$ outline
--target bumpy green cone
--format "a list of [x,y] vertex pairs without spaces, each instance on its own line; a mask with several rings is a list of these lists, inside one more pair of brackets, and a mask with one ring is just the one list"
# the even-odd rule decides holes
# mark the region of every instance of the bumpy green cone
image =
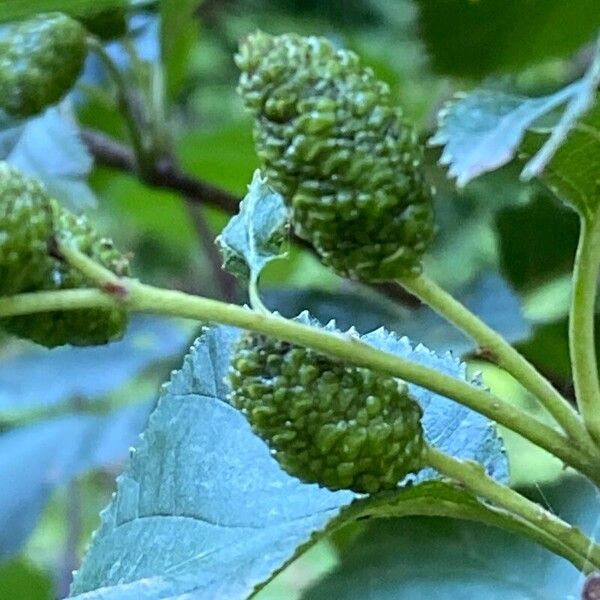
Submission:
[[85,30],[79,22],[61,13],[47,13],[10,25],[0,40],[0,108],[15,117],[27,117],[38,113],[46,107],[60,100],[73,85],[81,72],[86,55]]
[[419,405],[408,393],[406,384],[394,378],[333,360],[315,351],[250,333],[242,338],[235,351],[230,370],[231,404],[243,412],[256,433],[268,443],[281,466],[289,473],[307,482],[320,484],[332,490],[350,489],[360,493],[373,493],[394,488],[405,475],[416,472],[421,468],[425,444],[420,422],[422,412]]
[[283,195],[291,208],[296,233],[314,246],[325,263],[344,276],[367,281],[383,280],[420,273],[420,260],[434,233],[431,187],[426,182],[422,167],[422,149],[412,128],[392,105],[388,86],[377,80],[370,69],[361,67],[358,58],[353,52],[335,49],[327,39],[289,34],[276,37],[257,31],[242,43],[236,61],[241,71],[239,91],[247,107],[255,116],[255,138],[257,150],[270,184]]
[[30,286],[32,282],[40,282],[45,278],[49,268],[48,256],[48,241],[52,235],[53,225],[53,218],[43,186],[35,180],[23,176],[4,162],[0,162],[0,295],[15,294]]
[[[76,270],[67,265],[53,254],[54,241],[59,237],[66,239],[84,253],[119,275],[129,274],[128,259],[114,249],[111,241],[98,235],[85,217],[78,217],[63,208],[54,200],[49,197],[41,185],[4,163],[0,163],[0,296],[39,291],[89,287],[89,282]],[[0,327],[8,332],[31,340],[48,347],[70,344],[75,345],[93,345],[105,343],[122,336],[127,325],[127,313],[120,309],[88,309],[72,311],[60,311],[12,317],[0,319]]]

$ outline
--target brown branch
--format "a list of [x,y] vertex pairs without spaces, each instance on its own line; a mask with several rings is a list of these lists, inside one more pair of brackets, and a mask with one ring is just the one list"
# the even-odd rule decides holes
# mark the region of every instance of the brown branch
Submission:
[[[171,157],[164,155],[154,166],[153,172],[143,177],[143,182],[153,187],[173,190],[183,195],[191,202],[203,203],[215,206],[229,213],[235,213],[238,209],[239,199],[222,189],[185,174]],[[89,129],[82,129],[81,136],[98,165],[109,167],[139,175],[134,154],[129,147],[114,139],[100,132]]]
[[[142,175],[137,168],[135,157],[132,151],[129,147],[99,131],[90,129],[81,129],[81,137],[90,152],[96,160],[96,164],[135,174],[145,183],[150,186],[174,191],[182,195],[190,204],[211,205],[217,207],[228,213],[235,214],[238,210],[239,198],[223,189],[189,175],[183,172],[172,156],[166,155],[157,161],[152,172]],[[416,307],[420,305],[419,301],[397,284],[391,283],[386,283],[373,286],[381,293],[406,306]],[[294,236],[293,242],[314,252],[314,248],[309,243],[302,239]]]

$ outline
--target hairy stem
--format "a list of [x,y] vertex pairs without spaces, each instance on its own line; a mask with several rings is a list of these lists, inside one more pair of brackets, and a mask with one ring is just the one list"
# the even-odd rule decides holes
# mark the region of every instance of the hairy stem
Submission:
[[600,264],[600,219],[582,216],[579,243],[575,260],[569,324],[569,344],[576,397],[586,426],[593,439],[600,445],[600,385],[598,376],[594,329],[595,302]]
[[495,506],[521,518],[526,522],[550,534],[564,546],[584,559],[577,567],[586,574],[600,568],[600,547],[577,528],[565,522],[539,505],[527,499],[508,487],[500,484],[486,474],[481,464],[469,461],[462,461],[446,454],[430,446],[426,452],[425,462],[436,469],[443,475],[461,484],[468,490]]
[[[392,375],[425,388],[461,403],[514,431],[553,454],[600,485],[599,459],[583,452],[558,431],[497,397],[468,383],[406,359],[373,347],[354,336],[328,331],[289,320],[282,317],[198,296],[152,287],[131,279],[121,279],[117,294],[110,296],[106,293],[93,289],[31,293],[0,299],[0,317],[61,309],[65,310],[98,306],[112,306],[119,300],[125,303],[130,311],[156,313],[236,326],[314,349],[348,362]],[[105,285],[104,275],[100,281]]]
[[578,444],[586,445],[591,452],[593,444],[586,431],[580,416],[572,406],[534,366],[505,340],[502,336],[487,325],[452,296],[424,275],[414,278],[408,278],[398,281],[402,286],[463,332],[485,350],[491,352],[497,364],[509,373],[537,398],[569,436]]

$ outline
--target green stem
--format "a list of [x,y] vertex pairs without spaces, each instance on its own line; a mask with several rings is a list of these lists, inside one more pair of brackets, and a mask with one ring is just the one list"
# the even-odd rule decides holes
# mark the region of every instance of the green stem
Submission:
[[122,73],[109,55],[100,41],[92,36],[88,36],[87,41],[88,49],[96,54],[103,64],[116,87],[119,105],[130,135],[139,172],[142,178],[153,172],[155,162],[151,149],[146,141],[140,124],[137,117],[135,106],[130,93],[129,86]]
[[70,290],[24,294],[0,299],[0,317],[63,309],[89,308],[95,306],[113,306],[118,297],[131,311],[156,313],[230,325],[257,332],[321,351],[326,354],[354,364],[387,373],[435,392],[465,405],[516,432],[600,484],[600,470],[597,457],[585,454],[563,435],[551,427],[495,396],[466,382],[376,348],[362,341],[356,336],[328,331],[289,320],[279,316],[181,292],[155,288],[130,279],[121,279],[118,294],[112,298],[99,290]]
[[550,534],[564,546],[585,559],[583,564],[578,567],[586,574],[600,567],[600,547],[575,527],[563,521],[557,516],[549,512],[539,505],[527,499],[508,487],[500,484],[486,474],[481,464],[474,462],[461,461],[434,448],[428,447],[424,461],[437,470],[443,475],[461,484],[468,490],[499,508],[519,517],[528,523]]
[[59,239],[56,240],[59,253],[63,259],[78,270],[92,282],[102,289],[106,290],[122,288],[122,281],[117,275],[100,264],[91,259],[68,242]]
[[579,414],[570,404],[552,385],[546,378],[499,334],[488,326],[452,296],[425,275],[403,279],[399,281],[402,286],[471,338],[485,350],[491,352],[497,364],[509,373],[537,398],[569,436],[578,444],[585,445],[593,453],[593,444],[586,431]]
[[598,376],[594,328],[595,302],[600,264],[600,219],[582,216],[579,243],[575,260],[569,326],[569,343],[576,397],[586,426],[593,439],[600,445],[600,385]]

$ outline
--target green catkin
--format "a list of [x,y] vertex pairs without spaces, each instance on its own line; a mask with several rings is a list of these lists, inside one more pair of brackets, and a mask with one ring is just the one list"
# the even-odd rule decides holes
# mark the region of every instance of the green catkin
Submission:
[[236,61],[241,71],[238,91],[255,119],[254,132],[257,152],[269,182],[285,199],[290,209],[296,234],[313,245],[325,263],[344,276],[368,282],[420,274],[421,258],[433,237],[434,229],[431,186],[427,184],[422,167],[424,153],[413,128],[391,104],[390,87],[376,79],[372,71],[361,66],[357,55],[350,51],[336,49],[327,39],[289,34],[276,37],[258,31],[242,42]]
[[402,478],[422,468],[425,445],[420,421],[422,414],[420,406],[409,394],[406,384],[395,378],[337,361],[315,351],[248,332],[242,337],[235,350],[230,369],[231,404],[244,414],[257,434],[266,441],[283,469],[306,482],[319,484],[332,490],[348,489],[361,493],[373,493],[396,488]]
[[[50,198],[41,184],[4,163],[0,163],[0,296],[6,296],[20,293],[89,287],[89,283],[82,274],[56,256],[55,243],[58,238],[66,240],[81,251],[118,275],[129,275],[129,260],[113,247],[111,240],[100,236],[92,227],[86,217],[72,214]],[[0,319],[0,327],[7,332],[48,347],[64,345],[93,345],[106,343],[122,336],[127,325],[127,314],[124,310],[116,309],[84,309],[72,311],[55,311]]]
[[81,73],[86,55],[85,28],[77,21],[60,13],[48,13],[38,15],[30,19],[9,25],[0,39],[0,108],[10,115],[16,117],[28,117],[38,113],[48,106],[57,102],[70,90]]

